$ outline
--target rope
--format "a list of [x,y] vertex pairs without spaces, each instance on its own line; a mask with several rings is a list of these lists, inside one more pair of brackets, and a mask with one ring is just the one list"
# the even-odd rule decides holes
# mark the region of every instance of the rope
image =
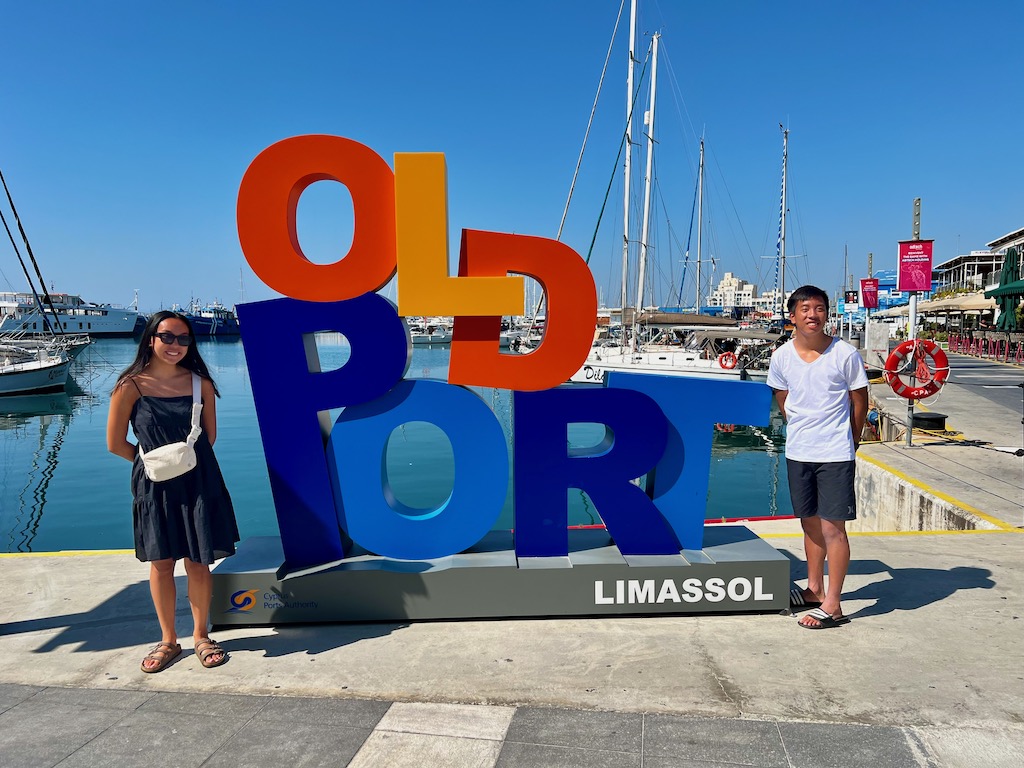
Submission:
[[622,13],[626,0],[622,0],[613,30],[597,90],[585,133],[583,142],[570,186],[568,195],[556,236],[556,240],[560,241],[563,229],[570,205],[593,123],[599,99],[603,86]]
[[[0,183],[3,187],[6,194],[9,205],[13,214],[28,255],[33,265],[40,284],[42,295],[56,319],[57,313],[47,289],[37,262],[32,251],[30,243],[23,227],[11,194],[1,171],[0,172]],[[51,333],[55,333],[50,327],[40,306],[40,313],[43,319],[44,324]],[[4,224],[13,245],[14,240],[7,225],[6,220],[4,220]],[[58,330],[63,333],[59,322],[56,322]],[[22,261],[23,267],[28,277],[27,269]],[[20,252],[18,256],[21,261]],[[33,292],[35,295],[35,290],[33,287]],[[38,303],[38,297],[36,299]]]

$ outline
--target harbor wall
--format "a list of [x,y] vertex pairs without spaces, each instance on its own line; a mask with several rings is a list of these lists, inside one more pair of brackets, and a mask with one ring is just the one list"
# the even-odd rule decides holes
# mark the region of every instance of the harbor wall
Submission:
[[[847,526],[849,531],[872,532],[958,530],[996,530],[998,526],[932,493],[901,475],[869,460],[862,454],[857,457],[856,489],[858,509],[858,519]],[[870,435],[871,440],[892,442],[905,440],[906,412],[890,413],[878,402],[872,399],[869,407],[878,413],[877,435]],[[870,445],[867,429],[863,445]]]
[[858,519],[848,524],[848,530],[855,532],[932,531],[940,530],[997,530],[997,526],[952,503],[930,493],[900,476],[862,457],[858,457],[856,486]]

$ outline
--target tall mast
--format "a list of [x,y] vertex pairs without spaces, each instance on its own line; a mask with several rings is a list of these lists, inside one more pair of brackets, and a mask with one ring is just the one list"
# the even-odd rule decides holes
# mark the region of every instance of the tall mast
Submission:
[[787,183],[788,139],[788,129],[784,129],[780,122],[780,128],[783,132],[783,155],[780,224],[779,245],[778,249],[779,257],[780,318],[785,318],[786,314],[785,281],[786,239],[787,193],[786,187]]
[[701,281],[702,237],[702,224],[703,220],[702,211],[703,200],[704,172],[704,140],[701,136],[700,145],[698,180],[698,224],[697,235],[696,286],[696,298],[695,300],[696,312],[699,316],[701,308]]
[[628,46],[627,93],[626,111],[627,119],[625,137],[624,194],[624,219],[621,294],[621,320],[624,334],[625,330],[625,314],[628,300],[627,291],[629,251],[630,209],[630,188],[632,141],[632,122],[633,86],[635,55],[635,44],[637,8],[637,0],[631,0],[631,10]]
[[648,253],[650,218],[650,203],[653,169],[655,109],[658,43],[660,35],[655,33],[652,40],[652,63],[649,100],[649,108],[645,121],[647,128],[647,149],[641,245],[638,272],[637,302],[634,317],[634,324],[638,323],[643,307],[644,285],[646,274],[646,265]]

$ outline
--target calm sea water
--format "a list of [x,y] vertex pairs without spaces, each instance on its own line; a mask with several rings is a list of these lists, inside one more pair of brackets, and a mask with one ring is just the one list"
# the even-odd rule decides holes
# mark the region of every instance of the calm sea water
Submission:
[[[133,547],[129,464],[105,450],[105,430],[110,391],[117,376],[133,359],[137,342],[128,339],[97,341],[75,363],[67,393],[0,398],[0,553],[129,548]],[[223,397],[218,402],[218,435],[216,451],[234,503],[242,537],[277,534],[277,526],[242,346],[237,339],[198,342]],[[791,514],[785,480],[780,419],[773,413],[773,426],[761,428],[736,427],[734,432],[716,431],[710,475],[708,518]],[[453,479],[451,446],[439,429],[423,422],[412,422],[394,431],[388,446],[387,463],[391,484],[399,500],[412,507],[436,506],[449,495]],[[447,375],[448,348],[415,348],[408,377],[445,379]],[[344,339],[327,333],[317,338],[323,370],[341,366],[349,355]],[[491,407],[508,436],[512,417],[508,391],[479,389],[478,393]],[[601,522],[586,494],[575,493],[570,496],[570,523],[584,524]],[[596,425],[581,425],[569,434],[571,444],[594,445],[599,437]],[[495,528],[512,527],[511,493]]]

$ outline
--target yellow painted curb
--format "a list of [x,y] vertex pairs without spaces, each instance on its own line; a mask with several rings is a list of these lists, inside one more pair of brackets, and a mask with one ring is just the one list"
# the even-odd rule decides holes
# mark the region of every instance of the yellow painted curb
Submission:
[[[1022,531],[1012,528],[998,529],[945,530],[903,531],[848,531],[847,536],[852,537],[883,536],[906,536],[984,534],[997,534],[1018,533]],[[767,539],[802,538],[803,533],[765,534],[758,534],[760,538]]]
[[3,553],[0,553],[0,558],[54,557],[85,556],[112,555],[135,554],[134,550],[123,549],[125,550],[72,550],[52,552]]
[[925,491],[930,494],[974,515],[990,523],[1001,530],[1009,532],[1021,532],[1020,530],[992,516],[982,512],[970,505],[935,489],[876,459],[865,454],[860,454],[859,458],[880,468],[898,477],[908,483]]

